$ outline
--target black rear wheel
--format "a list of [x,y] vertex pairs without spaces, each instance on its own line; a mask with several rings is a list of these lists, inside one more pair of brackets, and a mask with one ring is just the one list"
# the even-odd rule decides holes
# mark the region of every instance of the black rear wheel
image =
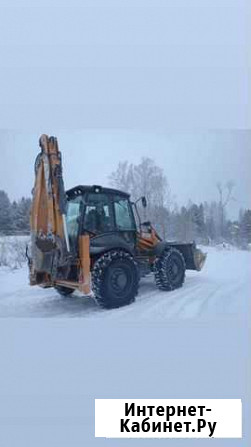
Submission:
[[185,278],[185,273],[186,267],[184,257],[180,251],[174,248],[171,248],[164,250],[160,257],[157,258],[154,265],[154,271],[156,284],[158,288],[162,290],[169,291],[176,289],[182,286],[184,282]]
[[133,302],[138,292],[139,278],[137,265],[135,262],[133,257],[128,253],[122,250],[113,250],[106,253],[99,258],[94,265],[92,273],[92,287],[97,302],[101,307],[109,309],[121,307],[129,304]]

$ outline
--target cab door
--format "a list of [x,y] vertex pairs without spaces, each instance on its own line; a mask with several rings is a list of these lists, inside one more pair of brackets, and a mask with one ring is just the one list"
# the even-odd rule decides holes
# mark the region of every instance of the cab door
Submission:
[[115,223],[116,229],[125,240],[128,243],[132,243],[136,246],[136,236],[137,232],[135,220],[129,200],[125,197],[118,196],[114,196],[113,203],[114,203],[114,207]]

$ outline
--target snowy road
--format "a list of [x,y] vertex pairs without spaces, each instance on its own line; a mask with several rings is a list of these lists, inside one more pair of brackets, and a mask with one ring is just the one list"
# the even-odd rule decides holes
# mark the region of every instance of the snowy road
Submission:
[[[208,397],[216,399],[242,399],[244,439],[240,440],[214,440],[213,445],[250,447],[250,405],[249,384],[250,340],[248,323],[251,291],[251,253],[236,250],[224,251],[209,249],[207,262],[202,272],[188,272],[184,288],[168,293],[157,291],[152,278],[143,279],[135,304],[117,310],[107,311],[100,309],[91,298],[72,297],[62,298],[52,289],[33,288],[28,285],[27,268],[16,270],[0,269],[0,316],[9,318],[0,318],[1,334],[0,338],[1,364],[0,387],[0,445],[6,446],[57,445],[118,446],[117,440],[94,439],[94,398],[124,398],[129,395],[144,398],[204,399]],[[145,445],[144,441],[136,441],[130,440],[130,445]],[[199,442],[200,447],[208,445],[207,439]],[[156,440],[148,440],[151,447],[157,445]],[[185,445],[190,446],[197,444],[187,439]]]
[[28,273],[26,268],[13,271],[6,269],[0,269],[0,317],[70,317],[93,318],[131,320],[156,320],[202,318],[221,316],[242,316],[247,315],[249,308],[249,302],[251,294],[251,253],[237,250],[220,250],[209,248],[208,253],[208,259],[202,272],[187,272],[184,288],[171,292],[161,292],[156,289],[153,277],[148,277],[142,280],[139,294],[135,303],[129,306],[120,309],[109,311],[100,309],[91,298],[85,298],[76,295],[62,299],[53,289],[44,290],[37,287],[33,288],[28,285]]

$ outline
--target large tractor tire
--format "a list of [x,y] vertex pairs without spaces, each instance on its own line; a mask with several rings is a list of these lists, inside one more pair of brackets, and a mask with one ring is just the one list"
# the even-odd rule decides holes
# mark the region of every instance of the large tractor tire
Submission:
[[74,291],[73,289],[62,286],[55,286],[55,289],[60,295],[65,297],[71,295]]
[[170,248],[165,250],[156,260],[154,265],[154,269],[155,279],[157,287],[161,290],[167,291],[171,291],[180,287],[183,285],[185,278],[185,274],[186,266],[184,258],[181,252],[175,248]]
[[95,263],[92,272],[92,287],[97,303],[102,307],[108,309],[117,308],[128,305],[134,301],[137,294],[138,293],[139,281],[138,267],[132,256],[128,253],[122,250],[112,250],[102,255]]

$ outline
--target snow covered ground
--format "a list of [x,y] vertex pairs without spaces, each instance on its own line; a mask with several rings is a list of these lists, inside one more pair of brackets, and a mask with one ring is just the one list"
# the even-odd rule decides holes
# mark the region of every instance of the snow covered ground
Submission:
[[26,267],[19,269],[11,270],[7,267],[0,267],[0,317],[78,317],[91,319],[95,318],[123,320],[154,320],[183,319],[233,316],[238,317],[246,316],[249,310],[249,302],[251,294],[251,253],[234,249],[204,248],[209,254],[204,268],[201,273],[188,271],[183,288],[172,292],[160,292],[156,287],[152,276],[142,279],[139,294],[135,303],[123,308],[109,311],[100,309],[92,298],[81,297],[76,294],[70,297],[60,297],[54,289],[42,289],[38,287],[29,287],[28,282],[28,272]]
[[26,260],[26,247],[29,242],[30,238],[29,236],[0,236],[0,268],[4,266],[4,267],[8,267],[12,269],[16,269],[22,266]]
[[[227,398],[243,399],[243,439],[212,440],[215,447],[249,447],[251,438],[250,423],[250,342],[249,325],[251,285],[250,279],[251,252],[210,248],[205,268],[199,273],[189,271],[183,289],[168,293],[157,291],[152,277],[142,280],[139,295],[135,303],[122,309],[107,311],[100,309],[91,298],[76,297],[62,298],[52,289],[45,290],[28,286],[28,272],[26,266],[21,269],[0,268],[0,317],[0,347],[1,357],[0,380],[0,445],[13,447],[76,446],[117,447],[122,445],[155,447],[159,444],[163,445],[180,446],[179,440],[162,441],[137,439],[124,442],[113,439],[98,439],[94,437],[94,398]],[[198,443],[188,439],[183,442],[188,447],[194,447]],[[200,447],[208,447],[208,438],[199,442]]]

